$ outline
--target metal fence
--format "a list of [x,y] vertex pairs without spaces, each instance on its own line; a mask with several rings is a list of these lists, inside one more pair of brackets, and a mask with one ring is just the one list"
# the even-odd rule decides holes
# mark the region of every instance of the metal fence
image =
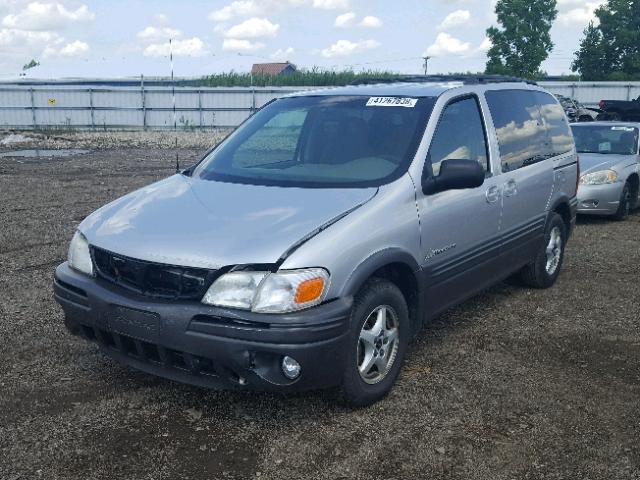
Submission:
[[[90,129],[96,128],[117,129],[142,128],[154,129],[173,128],[173,112],[172,89],[165,87],[110,87],[18,86],[0,85],[0,127],[27,129],[69,128]],[[299,90],[283,88],[205,88],[175,87],[177,122],[179,128],[208,128],[237,126],[258,108],[274,98]]]
[[[172,89],[168,87],[144,86],[81,86],[0,84],[0,127],[18,129],[48,129],[52,128],[105,129],[160,129],[173,127]],[[208,128],[237,126],[253,112],[272,99],[303,88],[209,88],[175,87],[178,128]],[[588,106],[595,106],[600,99],[629,100],[640,96],[640,82],[539,82],[550,91],[574,98]]]
[[539,82],[539,84],[554,94],[560,94],[577,100],[586,106],[596,107],[600,100],[604,99],[615,100],[631,100],[640,97],[640,82],[551,82]]

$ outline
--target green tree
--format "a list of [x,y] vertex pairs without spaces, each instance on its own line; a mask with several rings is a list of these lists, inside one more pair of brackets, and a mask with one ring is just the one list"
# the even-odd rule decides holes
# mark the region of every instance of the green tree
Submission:
[[41,64],[34,59],[32,59],[29,63],[25,64],[22,69],[25,71],[38,66]]
[[609,0],[596,10],[595,14],[598,21],[596,25],[591,22],[585,31],[578,50],[575,55],[572,65],[572,71],[579,72],[583,80],[619,80],[640,78],[640,0]]
[[591,21],[584,31],[584,36],[580,43],[580,49],[576,54],[571,66],[572,71],[581,73],[581,76],[593,80],[603,80],[607,78],[607,72],[603,69],[604,55],[602,39],[602,35],[599,29],[595,25]]
[[493,26],[487,29],[487,35],[493,44],[488,53],[488,59],[485,73],[514,75],[529,78],[535,78],[540,76],[540,66],[547,57],[553,47],[550,35],[551,26],[557,15],[556,0],[498,0],[495,9],[498,21],[502,28]]

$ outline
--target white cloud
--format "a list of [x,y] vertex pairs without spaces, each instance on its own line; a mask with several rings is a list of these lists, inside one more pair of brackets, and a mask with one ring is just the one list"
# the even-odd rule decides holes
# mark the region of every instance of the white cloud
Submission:
[[292,7],[298,7],[307,5],[310,0],[236,0],[217,10],[212,11],[208,16],[209,20],[216,22],[226,22],[234,18],[245,16],[254,16],[271,14],[276,11],[280,11]]
[[18,30],[37,31],[57,30],[62,29],[74,23],[87,22],[94,20],[95,16],[86,5],[82,5],[75,10],[69,10],[63,5],[59,3],[42,3],[37,1],[28,4],[23,10],[17,13],[5,16],[2,21],[2,26]]
[[211,12],[208,17],[211,20],[217,22],[224,22],[238,16],[249,15],[257,15],[263,13],[263,9],[254,0],[240,0],[238,1],[234,1],[230,4],[218,10]]
[[274,52],[270,56],[271,59],[277,61],[286,61],[290,59],[295,53],[295,49],[293,47],[289,47],[285,49],[279,49]]
[[9,29],[0,29],[0,52],[9,53],[17,53],[24,52],[28,55],[32,55],[41,51],[49,45],[56,45],[62,43],[63,39],[59,34],[52,32],[32,32]]
[[426,49],[425,55],[435,57],[447,55],[462,56],[470,52],[471,47],[470,43],[462,41],[445,32],[442,32],[437,35],[436,41]]
[[193,38],[174,40],[170,46],[168,41],[163,43],[155,43],[147,46],[143,51],[143,55],[149,57],[168,57],[172,49],[174,57],[187,57],[198,57],[206,55],[207,51],[204,43],[199,37],[193,37]]
[[313,0],[313,8],[327,9],[331,10],[332,9],[341,9],[345,10],[349,8],[349,0]]
[[182,34],[179,30],[169,27],[162,27],[148,26],[143,30],[137,33],[137,37],[143,40],[148,41],[156,42],[162,40],[166,40],[180,37]]
[[365,16],[359,24],[359,26],[367,28],[378,28],[382,27],[383,23],[378,17],[372,16]]
[[339,40],[329,47],[322,50],[321,53],[325,58],[342,57],[374,49],[380,46],[379,42],[369,39],[371,40],[364,40],[357,42],[352,42],[348,40]]
[[348,12],[337,16],[334,23],[334,26],[340,28],[345,28],[353,26],[355,24],[356,16],[354,12]]
[[274,24],[265,18],[261,18],[253,17],[239,24],[233,26],[226,31],[225,35],[227,38],[238,39],[251,39],[267,37],[275,37],[280,27],[278,24]]
[[223,50],[232,52],[241,53],[248,53],[257,51],[264,48],[265,44],[261,42],[252,42],[248,40],[228,38],[223,40]]
[[447,15],[437,28],[439,30],[446,30],[452,28],[463,26],[468,24],[471,18],[471,13],[467,10],[457,10]]
[[478,48],[479,52],[487,52],[493,45],[491,39],[487,37],[485,37]]
[[595,11],[603,2],[585,2],[583,6],[571,9],[558,15],[557,19],[560,24],[568,27],[575,26],[586,27],[590,21],[596,20]]
[[85,55],[89,53],[90,48],[88,44],[81,41],[77,40],[67,44],[61,48],[56,48],[49,46],[44,50],[43,55],[45,58],[50,57],[80,57]]
[[154,17],[155,22],[159,25],[166,25],[168,22],[168,17],[164,14],[156,14]]

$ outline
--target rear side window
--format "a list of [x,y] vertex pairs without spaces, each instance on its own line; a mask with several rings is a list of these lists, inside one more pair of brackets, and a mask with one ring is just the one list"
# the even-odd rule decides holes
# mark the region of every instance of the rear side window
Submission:
[[482,166],[486,174],[489,169],[487,151],[487,146],[482,118],[476,97],[467,97],[460,100],[456,100],[446,106],[440,118],[430,146],[427,164],[431,164],[432,172],[435,177],[439,175],[442,160],[475,160]]
[[562,106],[549,94],[536,90],[535,94],[539,102],[541,115],[547,131],[548,139],[550,143],[550,150],[549,154],[553,156],[564,154],[572,150],[573,146],[573,138]]
[[503,172],[511,171],[542,161],[550,156],[546,129],[541,117],[535,92],[530,90],[498,90],[486,92],[486,97],[496,131],[499,147]]

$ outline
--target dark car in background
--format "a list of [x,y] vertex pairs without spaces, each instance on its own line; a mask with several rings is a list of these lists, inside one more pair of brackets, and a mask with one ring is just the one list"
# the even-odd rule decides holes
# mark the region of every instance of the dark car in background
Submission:
[[555,96],[561,105],[570,122],[587,122],[596,120],[597,117],[600,112],[596,109],[587,108],[576,100],[556,93]]
[[599,107],[603,112],[598,116],[598,120],[615,120],[636,122],[640,122],[640,96],[633,100],[624,101],[622,100],[601,100],[599,103]]

